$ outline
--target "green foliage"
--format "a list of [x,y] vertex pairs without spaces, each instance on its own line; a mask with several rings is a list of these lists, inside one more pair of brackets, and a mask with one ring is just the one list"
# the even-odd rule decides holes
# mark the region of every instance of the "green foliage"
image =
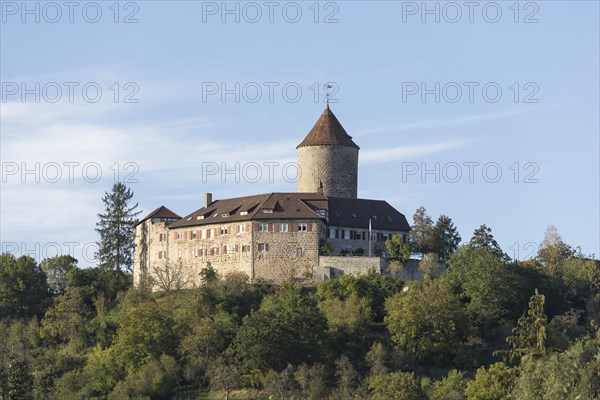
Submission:
[[470,238],[469,246],[476,248],[485,248],[489,249],[500,259],[505,262],[509,261],[510,258],[502,250],[497,242],[493,237],[491,229],[485,225],[481,225],[480,227],[475,230],[471,239]]
[[134,239],[135,227],[138,221],[137,217],[142,211],[136,211],[138,204],[131,206],[129,204],[133,196],[133,192],[122,183],[118,182],[113,185],[111,193],[106,192],[102,200],[105,207],[105,212],[98,215],[99,220],[96,225],[96,230],[100,236],[97,255],[101,267],[108,270],[126,270],[132,273]]
[[424,392],[421,388],[413,372],[394,372],[386,374],[375,376],[369,379],[369,387],[372,393],[371,400],[387,400],[391,399],[400,400],[426,400],[427,398]]
[[178,370],[177,362],[174,357],[166,355],[162,355],[159,359],[150,361],[142,366],[134,373],[118,384],[108,397],[108,400],[121,400],[147,398],[154,400],[167,400],[172,399],[177,386]]
[[534,357],[539,357],[546,354],[546,329],[547,319],[544,308],[545,297],[536,290],[530,300],[527,315],[519,318],[517,326],[513,330],[513,336],[508,337],[507,341],[511,348],[508,354],[508,360],[515,361],[525,356]]
[[441,380],[434,382],[429,393],[429,400],[467,400],[465,392],[468,380],[464,372],[456,370],[451,370],[446,377]]
[[523,282],[520,278],[515,267],[504,262],[500,254],[493,249],[485,246],[477,247],[467,245],[459,248],[449,260],[449,276],[467,303],[467,310],[476,323],[482,325],[494,325],[504,319],[510,319],[520,315],[529,296],[522,289]]
[[333,249],[330,243],[328,243],[325,239],[321,239],[319,245],[319,253],[322,255],[330,255],[333,250]]
[[385,320],[395,344],[405,351],[419,362],[433,362],[442,365],[452,359],[466,334],[467,319],[463,306],[452,290],[447,279],[437,279],[432,281],[417,282],[409,286],[408,291],[394,295],[386,301],[387,316]]
[[118,327],[113,345],[109,349],[113,354],[116,363],[124,368],[127,374],[131,374],[141,365],[164,354],[173,354],[176,348],[176,339],[173,329],[173,320],[158,305],[153,299],[139,298],[140,294],[133,288],[124,303],[129,306],[123,308],[117,320]]
[[438,258],[443,261],[447,261],[452,254],[457,250],[461,240],[461,238],[451,218],[445,215],[440,215],[434,227],[435,247]]
[[0,318],[11,317],[30,317],[36,315],[41,316],[45,310],[50,301],[50,295],[45,274],[33,258],[26,256],[22,256],[17,259],[12,254],[6,253],[0,254]]
[[388,372],[388,366],[387,368],[388,361],[387,350],[383,344],[379,342],[374,342],[369,351],[366,355],[366,360],[369,366],[371,376],[382,375]]
[[406,262],[409,258],[411,253],[409,244],[404,242],[402,238],[399,234],[395,234],[389,239],[385,243],[389,259],[398,261],[402,263]]
[[277,294],[265,297],[258,311],[252,312],[243,319],[243,323],[238,331],[233,345],[239,358],[247,370],[257,369],[265,371],[270,369],[281,370],[289,363],[296,365],[306,362],[314,362],[319,359],[326,336],[327,322],[312,299],[303,295],[295,288],[281,289]]
[[336,298],[342,300],[346,300],[353,292],[359,298],[367,298],[370,302],[371,310],[373,311],[374,321],[378,322],[382,321],[385,313],[385,299],[401,290],[403,286],[403,282],[393,278],[381,275],[372,270],[367,275],[359,276],[344,275],[336,279],[322,282],[317,288],[316,297],[319,302],[329,299]]
[[60,344],[70,344],[78,349],[84,346],[88,340],[86,331],[90,328],[86,319],[91,311],[90,307],[85,303],[81,290],[77,288],[68,288],[64,293],[55,298],[53,305],[49,308],[41,322],[40,337],[55,345]]
[[310,366],[306,364],[303,364],[299,366],[294,374],[295,379],[298,384],[299,390],[299,396],[301,399],[312,400],[319,400],[324,398],[327,392],[326,385],[326,378],[327,374],[325,365],[321,364],[315,364]]
[[330,298],[319,302],[318,306],[321,312],[326,318],[329,329],[330,342],[329,347],[337,354],[348,354],[354,359],[360,358],[367,349],[366,346],[368,342],[367,337],[371,328],[372,314],[371,308],[369,302],[366,298],[360,298],[353,292],[347,299]]
[[46,274],[49,287],[54,295],[58,295],[64,293],[68,285],[67,273],[77,268],[77,260],[73,257],[69,255],[62,255],[44,259],[40,265],[41,268]]
[[482,367],[477,370],[475,380],[468,382],[466,392],[468,400],[510,400],[513,386],[518,375],[518,370],[507,366],[501,362],[490,365],[489,369]]
[[413,216],[413,225],[410,234],[410,246],[413,253],[419,253],[423,254],[436,251],[436,242],[433,221],[424,207],[418,208]]
[[202,268],[199,273],[201,280],[204,284],[207,284],[216,281],[218,278],[218,274],[217,270],[213,267],[212,266],[210,262],[207,262],[206,267]]
[[519,377],[516,382],[512,397],[520,400],[564,400],[595,399],[600,398],[600,360],[598,356],[600,347],[597,339],[587,338],[579,341],[563,353],[556,354],[550,354],[545,357],[524,359]]

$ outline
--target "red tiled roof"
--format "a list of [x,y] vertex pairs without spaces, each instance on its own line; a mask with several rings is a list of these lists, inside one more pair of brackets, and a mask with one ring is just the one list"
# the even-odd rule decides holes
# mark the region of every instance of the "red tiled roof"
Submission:
[[302,142],[296,147],[323,145],[333,145],[359,148],[352,140],[333,113],[328,105],[311,130]]

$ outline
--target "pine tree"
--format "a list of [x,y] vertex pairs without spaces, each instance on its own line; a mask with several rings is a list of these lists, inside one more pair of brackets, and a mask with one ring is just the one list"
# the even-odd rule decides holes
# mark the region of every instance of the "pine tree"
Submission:
[[535,293],[531,298],[527,315],[519,318],[517,325],[513,330],[513,336],[508,337],[507,341],[511,347],[508,353],[510,361],[518,360],[524,356],[542,356],[546,354],[546,330],[547,318],[544,310],[545,296],[539,293],[536,288]]
[[493,237],[491,229],[484,224],[475,230],[471,239],[469,245],[475,248],[479,248],[484,247],[490,248],[498,257],[504,261],[509,261],[510,259],[507,254],[503,252],[501,248],[497,242]]
[[122,183],[118,182],[113,185],[111,194],[106,192],[102,200],[105,205],[105,214],[98,214],[99,220],[97,224],[96,230],[100,235],[99,249],[96,255],[100,262],[100,267],[110,270],[117,270],[121,271],[126,268],[130,273],[132,270],[133,258],[134,236],[135,226],[138,221],[137,217],[142,211],[136,211],[138,203],[130,207],[129,203],[133,196],[133,192]]
[[8,370],[6,374],[6,398],[9,400],[24,400],[32,398],[32,378],[29,366],[24,360],[20,360],[14,355],[10,355],[8,362]]
[[461,238],[451,218],[445,215],[441,215],[436,222],[434,228],[434,232],[437,242],[436,244],[437,254],[440,260],[445,261],[450,257],[450,255],[456,251],[461,240]]

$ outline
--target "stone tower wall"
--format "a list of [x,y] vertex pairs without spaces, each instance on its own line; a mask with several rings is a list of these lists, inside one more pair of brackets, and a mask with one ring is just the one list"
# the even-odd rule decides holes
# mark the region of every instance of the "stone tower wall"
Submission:
[[353,147],[320,145],[322,146],[303,146],[298,149],[298,159],[299,175],[297,183],[297,192],[318,192],[321,181],[323,185],[323,193],[327,196],[350,198],[357,198],[358,160],[358,149]]

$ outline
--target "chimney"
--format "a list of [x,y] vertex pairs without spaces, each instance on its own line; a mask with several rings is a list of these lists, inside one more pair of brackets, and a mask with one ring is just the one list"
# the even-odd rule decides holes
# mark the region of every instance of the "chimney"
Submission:
[[204,195],[204,207],[207,208],[208,208],[213,201],[212,198],[212,193],[210,193],[206,192]]

